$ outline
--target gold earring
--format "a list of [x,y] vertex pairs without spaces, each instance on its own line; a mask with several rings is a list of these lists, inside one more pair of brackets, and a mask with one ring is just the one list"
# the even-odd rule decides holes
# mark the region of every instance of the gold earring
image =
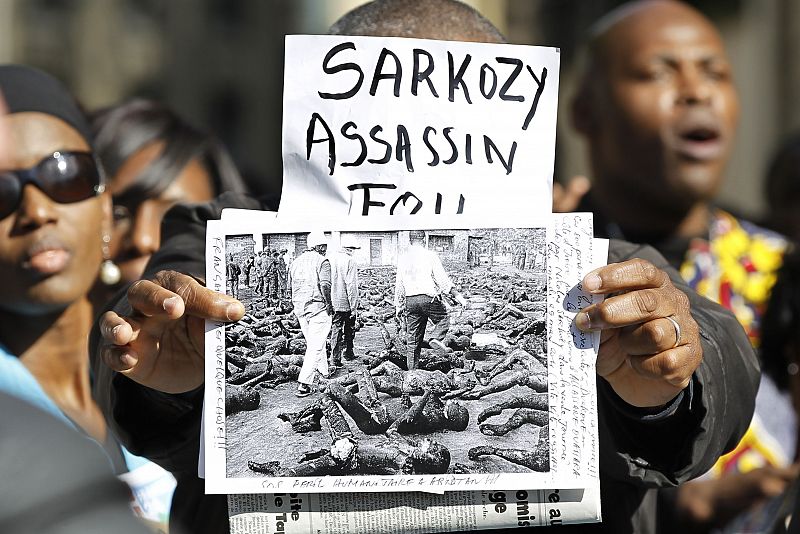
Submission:
[[99,277],[102,283],[108,286],[113,286],[119,283],[121,279],[121,272],[119,267],[110,258],[110,253],[109,244],[111,240],[111,236],[108,234],[104,234],[102,238],[103,243],[102,247],[103,261],[100,268]]

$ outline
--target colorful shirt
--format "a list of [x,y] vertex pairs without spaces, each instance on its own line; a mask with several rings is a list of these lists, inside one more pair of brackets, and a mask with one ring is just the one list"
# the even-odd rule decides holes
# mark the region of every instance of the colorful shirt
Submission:
[[[719,303],[733,312],[746,331],[754,348],[760,347],[761,321],[787,245],[787,240],[778,234],[737,218],[718,209],[713,215],[708,239],[695,239],[691,241],[680,270],[682,276],[697,293]],[[764,376],[757,396],[755,413],[748,431],[734,450],[719,459],[710,474],[716,476],[732,472],[745,472],[765,465],[786,466],[792,461],[795,446],[793,430],[788,434],[782,430],[795,425],[795,415],[787,396],[781,395],[770,381]],[[783,423],[775,424],[776,414]]]
[[787,244],[787,240],[778,234],[741,220],[721,210],[717,210],[710,226],[709,239],[695,239],[691,241],[680,271],[681,275],[696,292],[731,310],[745,329],[754,347],[760,346],[760,323]]

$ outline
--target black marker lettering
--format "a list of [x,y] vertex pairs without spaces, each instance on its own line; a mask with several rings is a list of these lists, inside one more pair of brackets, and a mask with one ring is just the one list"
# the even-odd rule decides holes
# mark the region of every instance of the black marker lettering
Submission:
[[449,101],[453,102],[454,98],[455,90],[459,84],[466,100],[470,104],[472,104],[467,87],[463,79],[466,70],[471,60],[471,55],[467,53],[457,73],[454,73],[454,59],[451,52],[447,51],[448,61],[449,83]]
[[449,135],[451,130],[454,128],[451,127],[446,127],[443,131],[444,136],[450,145],[452,150],[452,156],[446,160],[442,160],[444,164],[450,164],[454,163],[457,159],[458,155],[458,151],[456,145]]
[[441,212],[441,208],[442,200],[443,198],[441,193],[437,193],[436,198],[435,210],[435,214],[440,214]]
[[[416,48],[413,51],[413,74],[411,86],[411,91],[412,95],[417,96],[418,92],[418,86],[419,82],[426,81],[430,91],[434,97],[438,98],[438,95],[432,82],[429,77],[434,69],[434,61],[432,55],[425,50]],[[423,72],[419,70],[420,65],[419,60],[421,55],[427,56],[428,65]]]
[[326,55],[323,61],[323,71],[327,74],[334,74],[342,71],[351,70],[357,71],[359,77],[357,83],[349,90],[343,93],[328,93],[318,92],[319,96],[324,99],[332,99],[336,100],[349,98],[355,95],[359,90],[364,80],[364,73],[359,65],[351,62],[345,63],[331,67],[329,63],[333,56],[343,50],[349,49],[356,50],[356,45],[352,42],[346,42],[333,47]]
[[[329,175],[333,175],[336,157],[335,154],[335,141],[332,132],[325,121],[319,114],[315,112],[312,115],[307,131],[306,141],[307,151],[307,158],[309,161],[313,144],[317,143],[328,142],[328,161]],[[314,138],[315,128],[316,121],[319,121],[327,133],[327,137],[318,139]]]
[[467,164],[472,164],[472,156],[471,152],[472,146],[472,138],[471,134],[465,134],[465,160]]
[[494,142],[489,137],[484,134],[484,142],[486,158],[489,163],[493,163],[491,152],[493,150],[500,160],[506,171],[507,175],[511,173],[516,149],[517,149],[517,142],[514,141],[510,150],[508,160],[504,159]]
[[544,89],[547,75],[547,69],[546,67],[542,69],[541,77],[537,78],[530,66],[526,66],[528,71],[538,86],[536,92],[535,96],[532,102],[532,105],[521,128],[526,131],[536,111],[540,97]]
[[438,165],[439,161],[439,156],[435,148],[431,144],[428,138],[430,132],[437,133],[436,129],[430,126],[427,126],[424,131],[423,136],[423,141],[427,147],[430,151],[433,159],[427,164],[430,166],[434,166]]
[[341,128],[341,132],[344,137],[351,140],[358,140],[361,146],[360,153],[357,159],[352,162],[345,162],[341,163],[341,167],[357,166],[361,165],[366,158],[367,152],[367,146],[362,136],[357,133],[348,134],[348,129],[352,128],[357,129],[356,123],[349,121]]
[[[394,96],[399,98],[401,84],[402,72],[402,68],[400,60],[393,52],[386,48],[383,48],[379,56],[375,69],[369,93],[373,96],[375,96],[379,81],[385,79],[394,79]],[[384,64],[387,56],[390,56],[394,59],[396,70],[392,73],[383,73]]]
[[[497,75],[494,69],[488,64],[484,63],[480,70],[480,81],[479,88],[481,93],[487,100],[492,98],[495,92],[497,87],[498,81]],[[486,79],[486,70],[491,71],[492,81],[491,89],[487,92],[485,89]]]
[[509,77],[500,89],[499,96],[502,100],[509,101],[516,101],[520,102],[524,101],[524,97],[519,95],[508,95],[507,93],[516,79],[519,75],[522,69],[523,65],[522,61],[516,58],[496,57],[496,62],[503,64],[510,64],[515,66]]
[[465,201],[463,194],[459,194],[459,203],[457,211],[457,214],[463,214],[464,207]]
[[377,134],[382,131],[382,127],[376,124],[370,131],[370,137],[376,142],[385,146],[386,150],[384,156],[379,159],[369,159],[368,162],[375,164],[385,164],[391,160],[392,150],[392,145],[386,141],[377,137]]
[[402,125],[397,125],[396,157],[397,161],[405,161],[407,170],[410,172],[414,172],[411,156],[411,146],[409,136],[406,127]]
[[410,192],[406,192],[398,198],[393,204],[390,209],[390,215],[393,215],[396,208],[402,201],[403,206],[405,206],[408,200],[413,197],[417,202],[416,206],[410,211],[410,215],[416,214],[421,208],[423,204],[421,200],[417,196]]
[[372,201],[370,198],[370,189],[396,189],[396,185],[392,184],[382,184],[361,183],[357,184],[353,184],[347,187],[350,191],[363,190],[363,196],[362,215],[367,216],[371,206],[381,207],[385,206],[385,203],[377,201]]

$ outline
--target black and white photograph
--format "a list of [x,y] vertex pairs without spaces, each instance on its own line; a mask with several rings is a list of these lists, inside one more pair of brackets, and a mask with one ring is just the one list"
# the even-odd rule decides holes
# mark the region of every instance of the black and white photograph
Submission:
[[502,228],[496,229],[275,233],[226,235],[227,292],[245,303],[247,313],[242,320],[225,328],[225,470],[228,478],[519,473],[547,473],[550,469],[547,334],[546,328],[547,278],[544,228]]

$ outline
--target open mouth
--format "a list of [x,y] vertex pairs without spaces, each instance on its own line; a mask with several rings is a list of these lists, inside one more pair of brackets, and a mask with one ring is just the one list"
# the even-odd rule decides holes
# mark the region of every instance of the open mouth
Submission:
[[705,161],[718,159],[723,156],[724,145],[721,133],[717,127],[710,125],[694,125],[684,128],[679,132],[677,145],[676,147],[678,154],[687,159],[697,161]]
[[720,136],[718,131],[710,128],[701,127],[699,128],[693,129],[683,133],[681,136],[685,141],[692,142],[704,142],[717,140]]

